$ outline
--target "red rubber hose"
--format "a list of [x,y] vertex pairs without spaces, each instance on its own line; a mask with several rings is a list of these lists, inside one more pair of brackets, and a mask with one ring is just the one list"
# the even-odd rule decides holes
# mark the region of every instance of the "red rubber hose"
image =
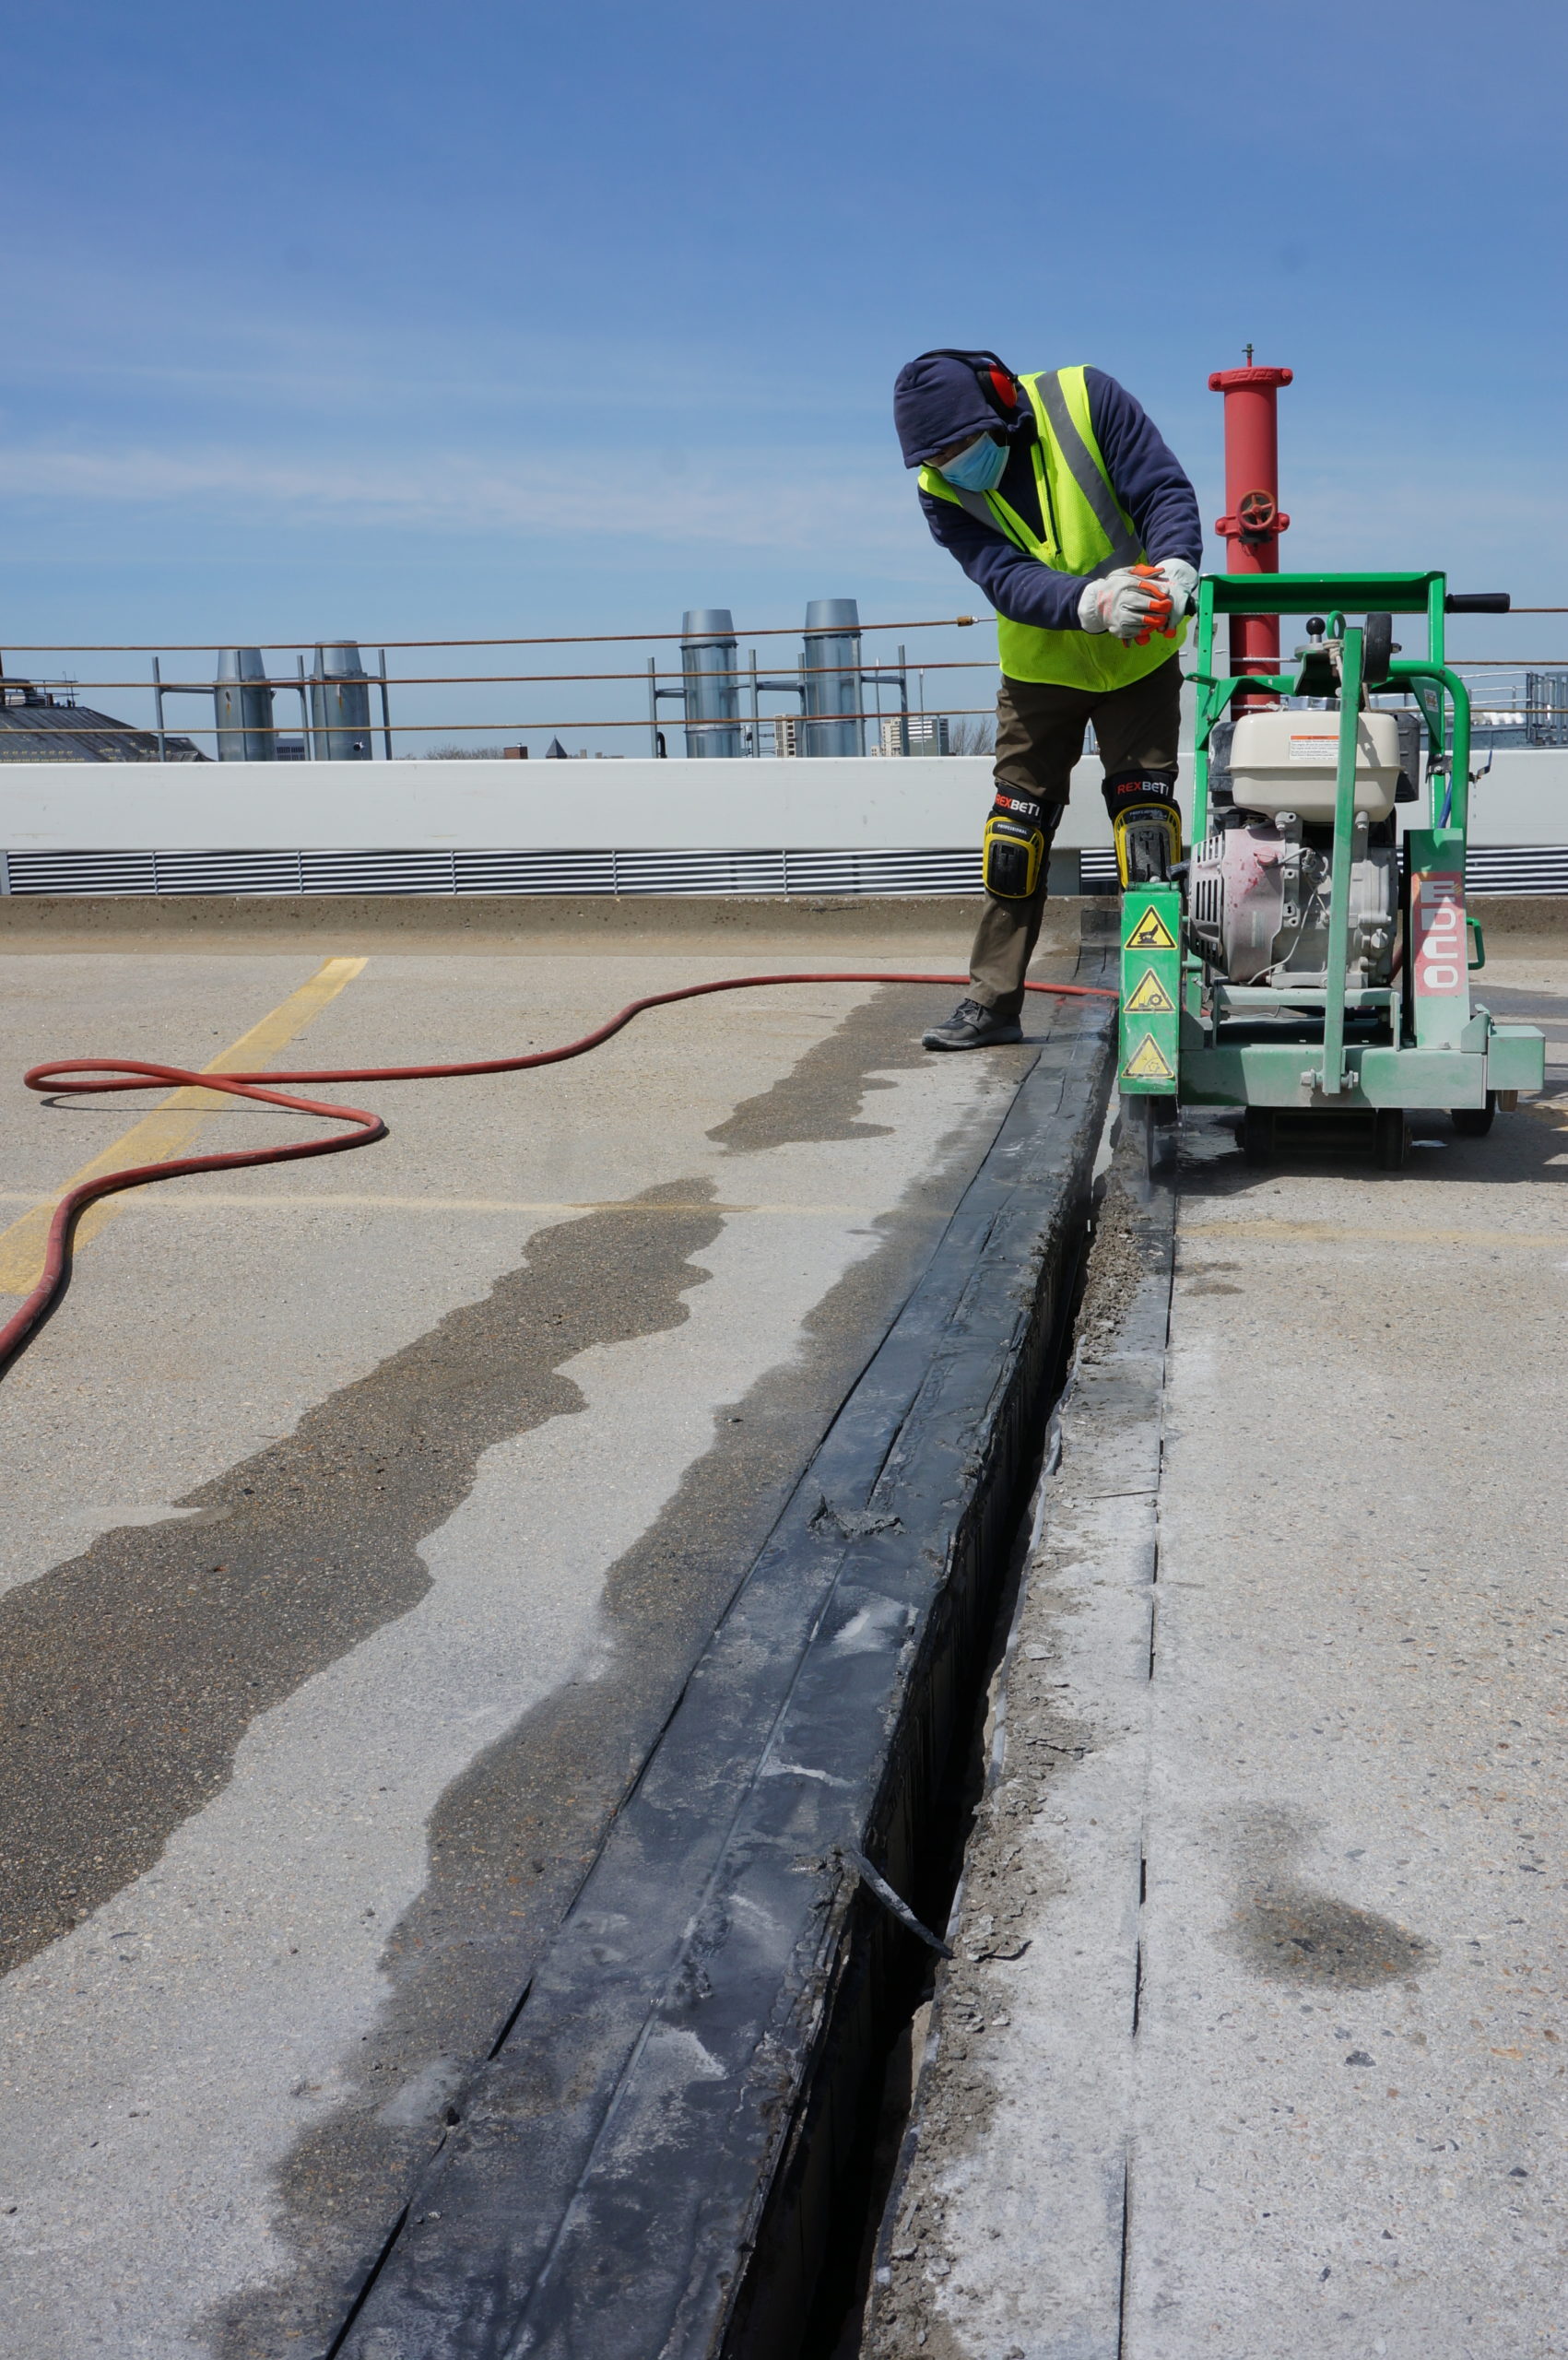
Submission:
[[[564,1045],[522,1056],[453,1063],[314,1070],[300,1073],[218,1073],[146,1062],[91,1059],[42,1063],[25,1073],[26,1087],[42,1092],[66,1080],[72,1094],[102,1094],[147,1088],[151,1083],[202,1088],[354,1126],[345,1134],[248,1150],[189,1157],[122,1168],[85,1182],[61,1198],[50,1224],[43,1271],[38,1283],[0,1331],[0,1375],[10,1366],[54,1305],[69,1277],[74,1223],[88,1203],[124,1189],[188,1174],[253,1166],[349,1150],[386,1137],[386,1124],[373,1112],[289,1093],[278,1084],[422,1080],[513,1072],[569,1060],[601,1045],[646,1009],[713,994],[771,985],[834,983],[958,985],[967,976],[843,972],[730,977],[648,996],[630,1003],[598,1028]],[[1117,997],[1105,987],[1028,982],[1026,991],[1071,997]]]

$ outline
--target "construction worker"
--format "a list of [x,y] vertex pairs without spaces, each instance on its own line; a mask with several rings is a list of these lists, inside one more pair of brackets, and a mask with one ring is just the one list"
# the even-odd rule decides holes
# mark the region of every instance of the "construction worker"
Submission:
[[1100,370],[1077,366],[1018,378],[990,351],[927,351],[899,372],[893,410],[906,466],[919,469],[920,499],[934,537],[950,551],[996,611],[1000,666],[993,808],[983,838],[986,905],[972,951],[970,997],[923,1038],[927,1049],[955,1050],[1020,1041],[1024,979],[1043,918],[1050,849],[1090,723],[1096,732],[1122,886],[1168,875],[1182,849],[1176,796],[1180,644],[1202,554],[1198,511],[1193,486],[1140,405]]

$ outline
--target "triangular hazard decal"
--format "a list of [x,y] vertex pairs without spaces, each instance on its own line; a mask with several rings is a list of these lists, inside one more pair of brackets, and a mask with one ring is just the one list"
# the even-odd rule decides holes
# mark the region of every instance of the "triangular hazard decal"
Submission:
[[1174,1081],[1174,1071],[1161,1051],[1151,1033],[1146,1033],[1140,1044],[1125,1062],[1122,1070],[1126,1079],[1146,1081]]
[[1173,1001],[1153,969],[1149,967],[1126,1003],[1126,1013],[1137,1015],[1168,1015],[1175,1012]]
[[1132,933],[1125,938],[1125,947],[1138,950],[1170,950],[1175,948],[1174,938],[1156,907],[1150,904]]

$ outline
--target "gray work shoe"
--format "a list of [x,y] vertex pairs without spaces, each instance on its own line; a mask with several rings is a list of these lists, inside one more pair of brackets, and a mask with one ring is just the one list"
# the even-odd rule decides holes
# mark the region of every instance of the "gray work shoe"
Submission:
[[973,999],[964,999],[947,1021],[925,1031],[922,1045],[928,1050],[967,1050],[988,1045],[1020,1043],[1023,1037],[1018,1017],[1006,1017]]

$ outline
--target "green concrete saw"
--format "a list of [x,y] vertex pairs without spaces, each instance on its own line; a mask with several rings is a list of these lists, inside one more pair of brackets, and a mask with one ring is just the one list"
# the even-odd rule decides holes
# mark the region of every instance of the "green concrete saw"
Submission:
[[[1537,1028],[1499,1023],[1471,994],[1470,975],[1485,963],[1481,930],[1465,908],[1471,712],[1466,685],[1444,661],[1445,614],[1506,607],[1502,596],[1452,597],[1441,572],[1205,576],[1198,588],[1196,762],[1191,857],[1172,879],[1132,885],[1122,897],[1119,1089],[1147,1122],[1151,1169],[1173,1154],[1181,1104],[1241,1106],[1243,1147],[1251,1161],[1267,1161],[1287,1143],[1363,1139],[1383,1169],[1403,1167],[1411,1108],[1447,1108],[1460,1134],[1484,1135],[1497,1108],[1544,1087],[1544,1037]],[[1212,657],[1217,614],[1307,618],[1292,670],[1218,676]],[[1395,616],[1426,617],[1426,654],[1407,658],[1392,638]]]

